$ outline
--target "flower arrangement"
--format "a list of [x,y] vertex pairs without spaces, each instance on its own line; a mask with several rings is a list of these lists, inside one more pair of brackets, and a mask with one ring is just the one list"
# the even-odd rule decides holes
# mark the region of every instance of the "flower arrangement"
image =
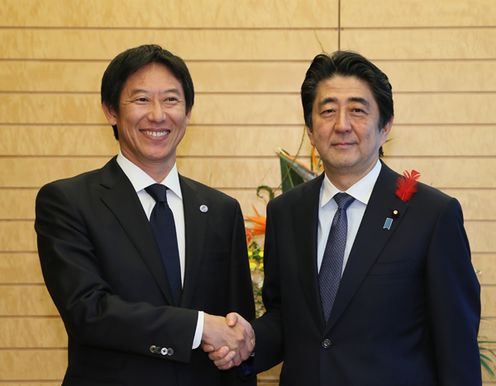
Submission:
[[246,240],[248,248],[249,265],[250,267],[256,312],[257,317],[262,315],[265,311],[262,300],[263,272],[263,238],[265,231],[266,218],[258,213],[258,211],[254,208],[256,215],[254,216],[246,216],[245,221],[252,224],[251,227],[246,226]]
[[[262,300],[263,274],[263,257],[264,255],[263,246],[266,222],[266,217],[253,208],[255,215],[251,216],[245,216],[246,228],[246,238],[248,249],[248,253],[257,317],[262,315],[265,311]],[[312,155],[310,167],[297,159],[297,156],[293,156],[281,148],[277,153],[280,161],[281,177],[281,183],[279,187],[275,188],[264,185],[257,187],[257,196],[265,200],[274,198],[277,191],[284,192],[299,184],[316,177],[321,170],[318,157],[315,154],[315,150],[312,150]],[[268,197],[267,198],[261,193],[265,193]]]
[[478,343],[479,343],[480,359],[481,366],[487,373],[491,378],[495,378],[495,371],[494,369],[496,357],[496,349],[492,348],[496,343],[496,341],[492,340],[488,340],[484,338],[479,336]]

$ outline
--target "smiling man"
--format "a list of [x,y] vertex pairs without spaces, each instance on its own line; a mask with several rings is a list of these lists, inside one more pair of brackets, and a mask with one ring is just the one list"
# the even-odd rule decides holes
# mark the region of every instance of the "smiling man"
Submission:
[[37,197],[35,225],[38,237],[38,249],[45,282],[65,324],[68,336],[68,367],[62,385],[159,385],[190,386],[253,385],[256,381],[252,378],[241,381],[234,372],[220,372],[200,348],[201,343],[217,347],[228,346],[237,363],[247,358],[253,347],[253,332],[248,324],[228,327],[223,316],[234,311],[249,319],[255,316],[243,221],[239,205],[234,199],[179,174],[176,165],[176,150],[183,137],[191,115],[194,99],[193,81],[182,59],[156,45],[145,45],[127,50],[113,59],[103,75],[101,93],[103,111],[119,142],[120,153],[100,169],[43,186]]
[[[323,161],[324,174],[278,197],[268,204],[264,260],[265,274],[263,297],[267,313],[253,323],[256,335],[254,366],[258,373],[282,361],[281,386],[481,386],[481,377],[477,339],[480,315],[480,289],[472,264],[460,206],[457,200],[429,186],[416,182],[416,173],[404,178],[389,168],[379,158],[393,123],[392,89],[386,74],[360,54],[340,51],[333,54],[316,56],[309,68],[301,88],[301,96],[308,135]],[[230,354],[223,347],[210,355],[222,369],[230,367]]]

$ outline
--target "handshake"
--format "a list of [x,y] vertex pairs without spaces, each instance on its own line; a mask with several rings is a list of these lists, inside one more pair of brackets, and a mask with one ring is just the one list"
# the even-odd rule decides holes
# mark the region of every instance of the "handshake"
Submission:
[[239,365],[249,357],[255,346],[255,335],[250,323],[245,320],[242,316],[233,312],[224,317],[211,315],[206,313],[204,315],[204,327],[202,339],[202,350],[209,353],[209,357],[219,369],[226,370]]

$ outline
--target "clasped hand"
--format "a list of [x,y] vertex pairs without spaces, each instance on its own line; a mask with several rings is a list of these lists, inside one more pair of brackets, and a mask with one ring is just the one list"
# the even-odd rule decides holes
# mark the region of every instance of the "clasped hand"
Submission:
[[205,312],[204,327],[202,339],[202,348],[205,352],[209,353],[209,357],[219,369],[226,370],[239,365],[249,357],[255,346],[255,334],[250,324],[239,314],[232,312],[225,317],[210,315]]

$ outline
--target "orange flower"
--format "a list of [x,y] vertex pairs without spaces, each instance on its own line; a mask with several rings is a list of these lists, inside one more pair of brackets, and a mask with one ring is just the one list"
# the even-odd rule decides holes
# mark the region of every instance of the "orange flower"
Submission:
[[256,215],[254,216],[245,216],[245,221],[247,221],[253,224],[253,226],[249,227],[247,227],[247,235],[249,231],[251,235],[252,236],[263,235],[265,234],[266,224],[266,217],[259,214],[257,210],[253,207],[254,211]]
[[253,231],[252,233],[251,229],[246,228],[245,230],[246,236],[246,243],[248,247],[252,242],[253,240]]
[[315,146],[312,146],[311,153],[311,170],[317,174],[323,172],[323,169],[320,157],[317,152]]

